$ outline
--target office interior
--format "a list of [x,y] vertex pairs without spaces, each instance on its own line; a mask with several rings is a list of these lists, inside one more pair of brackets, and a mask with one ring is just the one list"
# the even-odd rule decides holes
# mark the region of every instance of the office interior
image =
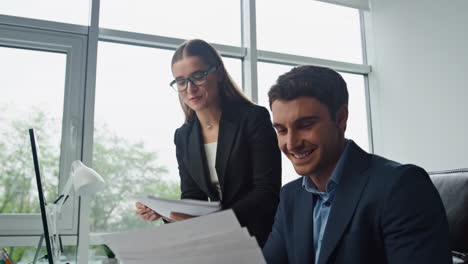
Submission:
[[[105,0],[77,1],[65,4],[58,1],[8,1],[0,3],[0,92],[6,96],[0,102],[0,167],[0,246],[15,249],[18,255],[30,261],[43,230],[37,203],[27,131],[28,127],[35,126],[43,165],[48,200],[53,200],[65,186],[73,160],[80,160],[100,173],[109,185],[107,190],[94,196],[70,197],[57,223],[65,249],[64,259],[72,263],[96,263],[105,257],[103,250],[93,244],[93,235],[100,232],[121,231],[149,227],[155,224],[139,222],[133,212],[132,202],[125,196],[134,193],[157,192],[166,197],[176,199],[178,195],[178,178],[173,133],[184,121],[177,97],[168,84],[172,79],[169,61],[175,48],[186,39],[201,38],[213,44],[223,57],[228,70],[247,96],[259,104],[268,107],[266,93],[277,77],[296,65],[307,64],[330,67],[343,74],[350,92],[350,124],[346,135],[368,151],[400,162],[416,164],[429,171],[448,170],[468,167],[468,125],[466,121],[468,90],[468,35],[465,30],[468,23],[468,2],[463,0],[393,0],[302,0],[280,1],[255,0],[205,1],[118,1]],[[297,176],[283,158],[283,185]],[[21,144],[21,151],[14,151]]]

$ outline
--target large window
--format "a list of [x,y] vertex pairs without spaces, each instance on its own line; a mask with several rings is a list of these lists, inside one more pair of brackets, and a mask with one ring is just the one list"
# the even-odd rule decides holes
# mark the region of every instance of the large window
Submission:
[[2,0],[0,6],[0,14],[14,16],[60,22],[84,25],[88,25],[89,19],[90,1],[86,0],[69,0],[65,1],[57,0],[43,0],[39,1],[33,0]]
[[[37,243],[39,234],[43,234],[37,196],[28,129],[35,128],[45,186],[47,203],[53,202],[67,179],[71,161],[81,157],[84,97],[86,41],[86,36],[65,33],[61,34],[47,30],[30,27],[19,27],[3,24],[4,17],[0,17],[0,88],[2,96],[0,98],[0,164],[0,204],[0,246],[28,246]],[[63,234],[75,234],[77,229],[78,201],[71,197],[63,208],[63,214],[58,220],[58,225]],[[21,23],[28,24],[31,20],[26,19]],[[8,17],[5,24],[12,24]],[[15,244],[5,244],[9,241],[15,241]]]
[[185,39],[199,38],[215,43],[239,46],[241,44],[240,1],[236,0],[223,1],[213,0],[194,1],[190,0],[165,1],[141,0],[137,2],[130,0],[101,0],[101,15],[100,26],[106,28],[178,38]]
[[303,0],[277,1],[279,0],[257,0],[257,29],[258,49],[319,58],[356,63],[362,63],[362,52],[359,17],[359,11],[355,9],[329,4],[317,1]]
[[[39,205],[37,198],[31,151],[29,140],[28,128],[35,128],[40,146],[41,160],[44,164],[44,174],[46,186],[46,194],[49,201],[54,199],[57,195],[61,132],[64,95],[66,61],[66,54],[39,51],[4,47],[0,47],[0,57],[2,61],[0,65],[0,87],[2,87],[2,95],[0,99],[0,177],[0,213],[39,213]],[[47,62],[48,67],[43,67],[44,62]]]

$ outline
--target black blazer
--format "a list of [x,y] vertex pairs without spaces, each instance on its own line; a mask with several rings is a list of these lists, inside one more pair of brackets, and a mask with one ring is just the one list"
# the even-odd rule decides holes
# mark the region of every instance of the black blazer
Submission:
[[302,188],[302,178],[286,184],[281,191],[281,198],[272,232],[263,250],[267,263],[290,264],[314,263],[323,264],[333,263],[338,264],[357,263],[361,264],[390,263],[404,264],[451,263],[448,233],[448,225],[444,208],[439,195],[426,172],[415,165],[403,165],[365,152],[351,141],[347,159],[344,164],[342,177],[338,185],[324,233],[319,259],[315,260],[313,245],[313,210],[315,201],[313,195]]
[[[216,168],[223,198],[221,202],[223,209],[232,208],[242,226],[246,226],[251,234],[255,236],[262,247],[271,229],[274,217],[279,200],[279,191],[281,187],[281,156],[277,143],[276,133],[273,128],[268,111],[263,107],[251,104],[228,104],[223,107],[219,128],[216,157]],[[181,183],[181,198],[204,200],[210,199],[215,201],[220,199],[217,191],[210,181],[209,172],[199,120],[195,116],[176,130],[174,139]]]

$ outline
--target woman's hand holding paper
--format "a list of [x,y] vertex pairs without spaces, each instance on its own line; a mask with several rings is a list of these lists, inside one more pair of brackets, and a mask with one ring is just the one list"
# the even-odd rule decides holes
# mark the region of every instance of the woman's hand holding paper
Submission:
[[135,206],[136,206],[135,212],[139,215],[139,217],[145,221],[148,222],[154,221],[159,219],[163,216],[160,215],[156,212],[143,204],[139,202],[136,202]]
[[174,221],[179,221],[189,219],[197,216],[194,216],[186,214],[175,212],[171,212],[169,217]]

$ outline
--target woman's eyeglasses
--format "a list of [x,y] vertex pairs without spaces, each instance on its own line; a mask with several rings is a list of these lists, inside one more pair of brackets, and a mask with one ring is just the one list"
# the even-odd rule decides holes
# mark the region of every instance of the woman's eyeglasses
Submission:
[[169,85],[177,92],[182,92],[186,90],[187,90],[189,81],[190,82],[197,86],[202,85],[206,82],[207,76],[209,73],[214,72],[217,70],[217,66],[212,66],[214,67],[210,67],[207,71],[199,71],[195,72],[192,74],[187,78],[177,78],[171,82],[170,83]]

